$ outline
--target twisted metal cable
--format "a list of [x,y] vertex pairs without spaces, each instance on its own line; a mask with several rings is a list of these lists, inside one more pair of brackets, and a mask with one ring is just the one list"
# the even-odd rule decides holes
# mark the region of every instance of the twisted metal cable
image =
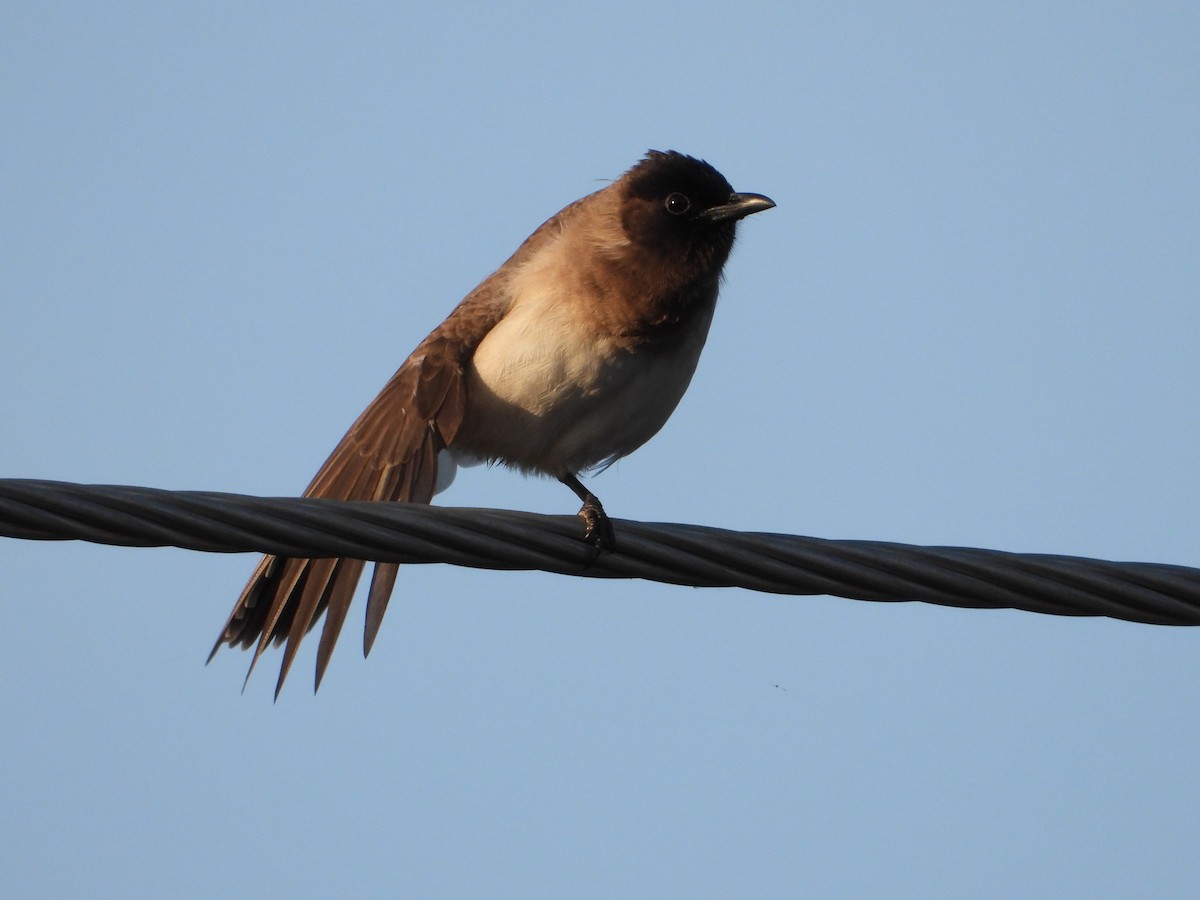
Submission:
[[927,547],[871,541],[839,541],[789,535],[737,532],[707,527],[614,520],[617,548],[597,555],[581,539],[579,518],[495,510],[289,498],[262,498],[215,492],[185,492],[123,486],[90,486],[49,481],[0,479],[0,536],[37,540],[80,540],[124,546],[171,546],[211,552],[259,552],[310,558],[341,556],[411,564],[439,562],[478,568],[543,571],[588,577],[637,578],[687,586],[738,587],[777,594],[830,595],[873,601],[919,601],[964,608],[1010,608],[1057,615],[1104,616],[1149,624],[1200,625],[1200,570],[1181,566],[949,547]]

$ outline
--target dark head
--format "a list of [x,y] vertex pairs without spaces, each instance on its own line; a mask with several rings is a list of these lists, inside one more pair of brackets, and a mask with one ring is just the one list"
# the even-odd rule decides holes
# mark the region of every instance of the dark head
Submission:
[[774,207],[775,203],[763,195],[736,193],[726,179],[708,163],[673,151],[665,152],[650,150],[642,161],[625,173],[620,182],[624,190],[621,218],[624,230],[633,243],[658,253],[667,253],[688,264],[695,274],[718,274],[733,247],[737,222],[748,215]]

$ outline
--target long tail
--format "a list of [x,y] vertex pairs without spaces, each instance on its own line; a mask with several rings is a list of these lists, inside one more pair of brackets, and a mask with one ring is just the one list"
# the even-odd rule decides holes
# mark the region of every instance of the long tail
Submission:
[[[303,496],[346,500],[431,502],[437,481],[439,451],[450,442],[461,423],[464,401],[461,367],[423,365],[425,358],[418,350],[398,372],[347,433],[308,487]],[[287,642],[274,695],[278,697],[303,637],[326,615],[318,649],[314,690],[320,686],[364,566],[363,560],[336,558],[306,559],[269,556],[263,557],[235,605],[210,654],[209,662],[223,644],[255,649],[245,683],[268,644]],[[376,563],[367,602],[364,654],[370,652],[384,614],[398,570],[397,563]]]

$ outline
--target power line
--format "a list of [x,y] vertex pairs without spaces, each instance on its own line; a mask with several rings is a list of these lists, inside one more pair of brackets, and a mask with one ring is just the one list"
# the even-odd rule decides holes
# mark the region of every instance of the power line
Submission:
[[37,540],[81,540],[122,546],[171,546],[211,552],[262,552],[299,557],[343,556],[411,564],[444,563],[487,569],[538,570],[583,577],[636,578],[697,587],[737,587],[779,594],[828,595],[871,601],[919,601],[964,608],[1009,608],[1057,615],[1100,616],[1163,625],[1200,625],[1200,570],[1180,566],[953,547],[929,547],[870,541],[829,540],[791,535],[738,532],[702,526],[613,520],[618,546],[598,553],[580,540],[582,526],[575,516],[548,516],[513,511],[290,498],[261,498],[226,493],[170,491],[130,486],[91,486],[49,481],[0,479],[0,536]]

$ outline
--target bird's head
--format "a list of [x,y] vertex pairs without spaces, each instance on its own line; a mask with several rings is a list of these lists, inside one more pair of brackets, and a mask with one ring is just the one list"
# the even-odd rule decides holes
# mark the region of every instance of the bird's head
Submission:
[[632,243],[684,265],[716,275],[724,264],[733,246],[737,222],[748,215],[774,207],[774,201],[760,194],[735,192],[727,180],[707,162],[676,152],[651,150],[640,162],[624,174],[618,183],[622,191],[621,222],[625,234]]

